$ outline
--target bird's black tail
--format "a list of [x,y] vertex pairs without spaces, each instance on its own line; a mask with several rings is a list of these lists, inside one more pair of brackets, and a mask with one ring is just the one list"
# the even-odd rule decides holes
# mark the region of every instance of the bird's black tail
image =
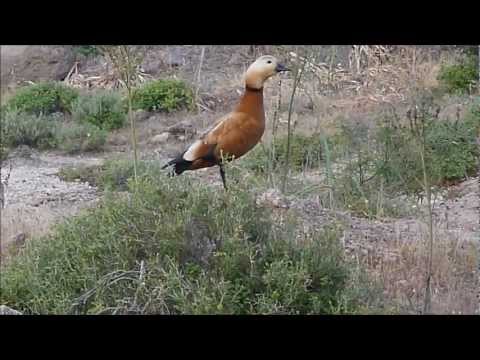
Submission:
[[192,163],[192,161],[188,161],[184,159],[183,158],[183,154],[173,159],[163,166],[162,169],[164,169],[170,166],[173,166],[173,172],[170,173],[171,177],[174,174],[179,175],[188,169]]

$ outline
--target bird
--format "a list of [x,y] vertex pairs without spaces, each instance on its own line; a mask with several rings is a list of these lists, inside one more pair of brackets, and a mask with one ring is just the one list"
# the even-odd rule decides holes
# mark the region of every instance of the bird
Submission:
[[162,168],[172,167],[171,176],[179,175],[186,171],[191,171],[203,168],[218,166],[224,189],[227,190],[226,178],[224,167],[225,163],[241,157],[254,148],[258,143],[263,135],[265,128],[265,116],[263,96],[264,83],[270,78],[276,74],[290,70],[272,55],[263,55],[256,59],[248,68],[244,75],[245,89],[240,99],[232,111],[219,119],[179,155],[168,162]]

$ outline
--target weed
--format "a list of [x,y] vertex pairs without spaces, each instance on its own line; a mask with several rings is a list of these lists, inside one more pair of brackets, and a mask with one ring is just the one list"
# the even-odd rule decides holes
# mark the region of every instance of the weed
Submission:
[[103,130],[92,124],[88,123],[83,124],[73,123],[65,123],[58,127],[56,134],[56,142],[59,149],[68,153],[98,151],[102,149],[106,141],[107,134],[105,130]]
[[[275,314],[341,313],[354,311],[353,300],[345,297],[349,271],[343,257],[337,234],[334,230],[313,234],[298,242],[292,239],[292,228],[273,227],[273,221],[266,209],[256,206],[254,200],[245,189],[232,189],[228,198],[208,188],[186,185],[187,178],[171,180],[167,178],[146,174],[139,179],[134,195],[120,198],[109,195],[100,206],[57,227],[53,233],[42,240],[29,242],[22,253],[9,261],[2,270],[0,302],[30,314],[121,314],[137,313],[187,314],[250,313]],[[198,240],[201,228],[204,246],[195,246],[186,234],[193,233]],[[201,262],[197,251],[202,251]]]
[[137,89],[133,92],[133,96],[132,100],[134,109],[141,109],[149,111],[161,111],[170,112],[184,108],[190,108],[193,104],[193,93],[183,81],[167,79],[162,79],[150,82]]
[[4,112],[1,119],[2,145],[6,147],[15,147],[21,145],[25,145],[44,149],[54,147],[56,143],[55,137],[59,122],[58,117],[53,115],[38,115],[21,112],[13,109]]
[[78,92],[74,89],[59,83],[51,82],[47,82],[28,86],[19,89],[9,100],[7,104],[8,108],[13,109],[17,109],[24,112],[36,114],[49,114],[57,112],[70,113],[73,101],[78,97]]
[[82,122],[86,122],[94,125],[101,129],[110,130],[119,128],[123,126],[126,119],[126,115],[124,111],[121,96],[115,93],[102,91],[81,96],[72,104],[72,116],[75,121]]
[[440,71],[438,78],[442,87],[449,93],[471,93],[478,81],[478,56],[469,55],[458,63],[450,65],[443,65]]

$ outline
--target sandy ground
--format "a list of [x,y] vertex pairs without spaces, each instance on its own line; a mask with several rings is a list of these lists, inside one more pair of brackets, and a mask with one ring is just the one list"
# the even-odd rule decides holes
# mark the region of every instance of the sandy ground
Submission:
[[20,150],[2,166],[1,178],[4,185],[3,207],[1,211],[1,227],[0,250],[5,250],[12,242],[24,238],[28,239],[45,234],[52,226],[61,220],[77,213],[82,209],[94,204],[98,198],[97,189],[86,183],[64,182],[56,175],[61,167],[68,165],[90,164],[92,165],[100,163],[102,159],[91,157],[84,157],[62,156],[50,153],[41,154],[27,150],[22,154]]

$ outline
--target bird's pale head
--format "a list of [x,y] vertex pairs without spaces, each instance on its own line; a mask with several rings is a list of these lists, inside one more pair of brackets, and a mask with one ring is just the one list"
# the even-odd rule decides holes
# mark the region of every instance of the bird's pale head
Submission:
[[262,88],[265,81],[272,76],[280,72],[286,71],[290,70],[283,65],[274,57],[269,55],[265,55],[258,58],[255,62],[250,65],[245,74],[245,78],[246,86],[251,88],[258,89]]

